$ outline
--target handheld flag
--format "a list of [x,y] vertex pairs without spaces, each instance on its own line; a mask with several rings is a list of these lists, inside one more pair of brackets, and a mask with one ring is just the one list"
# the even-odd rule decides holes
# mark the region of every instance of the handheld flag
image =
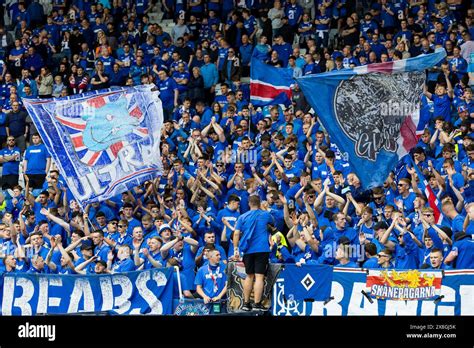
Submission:
[[159,92],[152,92],[150,85],[90,92],[64,98],[44,99],[22,99],[47,148],[65,179],[72,193],[83,207],[89,203],[108,199],[146,181],[154,178],[162,172],[159,144],[163,119],[161,102],[158,97]]
[[257,59],[252,59],[251,65],[250,97],[252,105],[259,106],[264,106],[272,104],[282,104],[289,105],[291,102],[292,91],[291,93],[291,86],[294,82],[291,69],[273,67],[262,62]]
[[416,130],[419,123],[420,105],[420,96],[425,80],[425,69],[432,67],[447,56],[445,50],[441,49],[434,53],[404,60],[374,64],[348,69],[298,78],[297,81],[309,103],[315,111],[333,141],[346,156],[360,179],[364,189],[381,186],[396,163],[417,144]]
[[414,168],[419,179],[418,185],[420,189],[425,195],[427,198],[429,206],[433,209],[435,220],[437,224],[442,222],[443,216],[440,202],[420,169],[414,162],[410,156],[408,156],[412,167]]

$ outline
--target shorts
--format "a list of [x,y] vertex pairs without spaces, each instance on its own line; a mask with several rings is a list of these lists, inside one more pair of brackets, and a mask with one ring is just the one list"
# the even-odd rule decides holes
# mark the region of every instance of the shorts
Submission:
[[245,254],[243,257],[243,260],[245,267],[246,274],[266,274],[267,269],[269,261],[269,252],[260,252],[258,253]]
[[9,174],[5,175],[3,175],[0,181],[1,181],[2,189],[13,189],[14,186],[18,185],[19,177],[19,175]]
[[28,174],[28,177],[30,181],[29,184],[30,188],[35,189],[39,189],[43,188],[43,184],[44,184],[46,178],[46,174]]

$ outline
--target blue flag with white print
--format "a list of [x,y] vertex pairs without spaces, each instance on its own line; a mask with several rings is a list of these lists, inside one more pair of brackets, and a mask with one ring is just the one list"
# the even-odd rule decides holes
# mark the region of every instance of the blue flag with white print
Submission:
[[435,65],[445,58],[447,52],[443,49],[439,49],[435,53],[402,60],[359,66],[355,68],[301,77],[296,79],[309,103],[315,111],[331,138],[345,156],[366,189],[381,186],[398,161],[410,151],[417,143],[417,128],[420,122],[420,99],[425,81],[425,70]]
[[32,316],[46,314],[56,314],[105,313],[113,315],[137,315],[141,314],[158,315],[168,315],[173,314],[173,293],[174,285],[173,268],[159,268],[146,270],[112,274],[72,275],[16,273],[6,274],[0,277],[0,312],[2,316]]
[[286,264],[284,271],[280,273],[280,278],[284,278],[285,290],[285,295],[288,300],[304,300],[325,301],[329,299],[331,294],[331,287],[333,276],[333,267],[328,265],[306,265],[304,264],[299,267],[293,264]]
[[159,144],[163,120],[162,107],[158,91],[152,91],[149,85],[89,92],[64,98],[42,99],[22,99],[25,106],[45,144],[61,173],[67,181],[68,186],[75,197],[83,207],[88,203],[105,200],[144,182],[153,179],[162,172]]

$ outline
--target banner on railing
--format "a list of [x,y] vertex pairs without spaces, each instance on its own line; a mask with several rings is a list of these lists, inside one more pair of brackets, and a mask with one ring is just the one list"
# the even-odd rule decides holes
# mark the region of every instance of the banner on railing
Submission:
[[[284,274],[287,270],[282,271],[275,284],[272,299],[272,314],[278,316],[338,316],[355,315],[359,316],[368,315],[373,316],[382,315],[391,316],[395,315],[430,316],[445,315],[449,316],[458,315],[474,315],[474,270],[452,270],[442,272],[442,284],[437,275],[433,281],[435,288],[440,286],[439,294],[428,300],[411,300],[372,298],[367,288],[367,274],[366,270],[334,268],[330,299],[323,301],[299,301],[292,297],[285,295],[285,289]],[[421,273],[429,273],[422,270]]]
[[440,295],[443,275],[442,271],[429,271],[409,270],[405,271],[389,270],[369,270],[366,281],[367,287],[367,291],[371,297],[379,299],[400,300],[425,300],[434,299]]
[[174,284],[173,267],[109,275],[49,275],[27,274],[23,273],[3,276],[0,291],[2,315],[72,314],[79,313],[94,313],[103,312],[126,315],[137,314],[149,314],[160,315],[173,314],[173,288]]

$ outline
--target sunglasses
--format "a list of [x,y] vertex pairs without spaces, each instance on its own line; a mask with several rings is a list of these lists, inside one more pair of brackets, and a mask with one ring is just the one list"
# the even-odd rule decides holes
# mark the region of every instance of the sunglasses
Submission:
[[222,167],[225,165],[221,164],[216,164],[217,167]]
[[383,196],[379,197],[374,197],[374,200],[378,200],[383,199]]
[[167,200],[164,201],[168,203],[170,202],[173,202],[173,200],[171,199],[169,199]]
[[121,228],[125,227],[125,225],[120,225],[119,223],[118,227]]

